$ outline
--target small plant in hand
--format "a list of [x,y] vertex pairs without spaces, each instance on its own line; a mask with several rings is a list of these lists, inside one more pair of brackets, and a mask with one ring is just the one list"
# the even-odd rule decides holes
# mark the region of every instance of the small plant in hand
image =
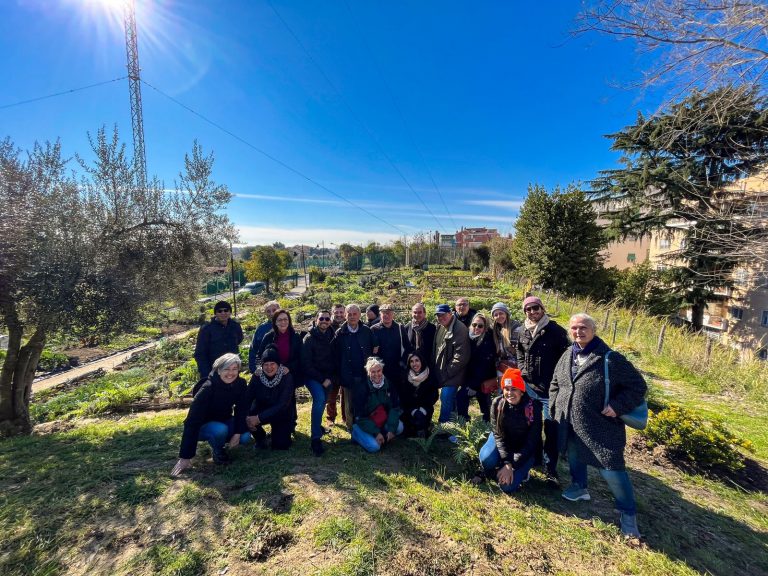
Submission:
[[741,451],[755,452],[751,442],[738,436],[727,429],[723,422],[708,420],[691,410],[678,405],[671,405],[667,408],[652,414],[644,434],[649,448],[663,445],[671,456],[686,459],[697,466],[713,469],[723,469],[734,473],[744,468],[744,456]]

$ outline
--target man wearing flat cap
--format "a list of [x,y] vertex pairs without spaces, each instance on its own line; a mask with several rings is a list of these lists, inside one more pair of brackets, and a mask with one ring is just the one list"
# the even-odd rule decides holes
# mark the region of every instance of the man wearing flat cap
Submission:
[[468,329],[456,318],[448,304],[441,304],[436,307],[435,314],[439,323],[435,337],[433,354],[435,371],[438,385],[441,389],[441,407],[438,422],[449,422],[454,411],[456,395],[459,387],[463,384],[465,368],[469,361],[471,352],[469,340]]

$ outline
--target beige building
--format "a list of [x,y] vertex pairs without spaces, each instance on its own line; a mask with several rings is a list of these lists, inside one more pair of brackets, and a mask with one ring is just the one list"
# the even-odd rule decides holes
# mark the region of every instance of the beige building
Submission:
[[[760,257],[751,257],[747,251],[744,265],[733,272],[733,287],[716,288],[714,297],[708,304],[704,314],[704,328],[712,336],[746,353],[753,352],[764,360],[768,359],[768,268],[764,254]],[[636,263],[644,262],[645,258],[640,259],[639,254],[644,251],[652,266],[657,269],[662,269],[671,263],[669,255],[682,248],[684,234],[674,231],[670,233],[655,233],[646,239],[610,244],[606,251],[606,266],[615,266],[620,269],[629,268],[633,253]],[[723,197],[728,201],[749,199],[750,205],[749,217],[754,217],[768,227],[768,173],[739,181],[724,192]],[[690,310],[680,310],[679,316],[690,321]]]
[[602,253],[605,259],[604,266],[608,268],[613,267],[622,270],[644,262],[648,259],[651,240],[647,237],[641,238],[629,238],[623,241],[610,243]]

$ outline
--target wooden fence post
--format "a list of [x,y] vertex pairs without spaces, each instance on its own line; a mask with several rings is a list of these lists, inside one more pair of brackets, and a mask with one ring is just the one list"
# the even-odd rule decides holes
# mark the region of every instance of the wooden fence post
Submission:
[[574,297],[571,302],[570,310],[569,313],[569,317],[573,315],[573,311],[575,306],[575,297]]
[[615,343],[617,330],[618,324],[618,320],[614,320],[613,323],[612,338],[611,343],[612,347]]
[[607,330],[608,326],[609,317],[610,313],[610,309],[608,308],[605,313],[603,321],[603,325],[602,329],[603,331]]
[[708,366],[710,362],[711,355],[713,346],[713,340],[710,338],[708,338],[706,347],[705,358],[705,364]]
[[663,325],[662,325],[658,339],[657,350],[657,354],[661,354],[663,347],[666,329],[667,329],[667,324],[665,321]]
[[555,307],[554,305],[555,310],[554,314],[557,315],[559,314],[559,292],[556,292],[555,295]]
[[629,325],[627,331],[626,336],[628,340],[631,335],[634,327],[634,325],[636,316],[633,314],[631,317]]

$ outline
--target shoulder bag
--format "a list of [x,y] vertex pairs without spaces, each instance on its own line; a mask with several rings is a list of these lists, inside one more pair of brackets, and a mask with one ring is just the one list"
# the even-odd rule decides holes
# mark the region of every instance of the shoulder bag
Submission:
[[[621,420],[628,426],[634,429],[641,430],[646,428],[648,420],[648,406],[646,400],[643,400],[642,403],[629,412],[620,416]],[[608,359],[611,353],[609,350],[604,359],[605,399],[604,409],[609,404],[610,390],[609,367]]]

